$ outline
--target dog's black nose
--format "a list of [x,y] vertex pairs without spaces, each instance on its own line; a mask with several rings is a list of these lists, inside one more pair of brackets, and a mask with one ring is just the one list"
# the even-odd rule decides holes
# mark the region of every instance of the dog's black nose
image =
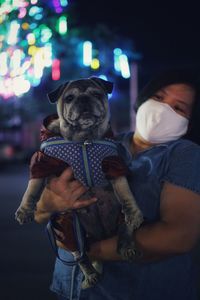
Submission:
[[91,98],[87,96],[83,95],[81,96],[79,96],[78,99],[79,105],[79,109],[83,112],[91,112],[92,110],[92,105]]

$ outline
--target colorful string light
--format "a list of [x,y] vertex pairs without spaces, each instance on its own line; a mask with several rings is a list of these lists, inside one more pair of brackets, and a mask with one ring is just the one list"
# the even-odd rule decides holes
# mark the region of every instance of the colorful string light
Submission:
[[[38,1],[34,0],[29,1],[17,0],[11,1],[5,0],[0,7],[0,14],[5,16],[1,18],[0,37],[1,48],[0,59],[0,95],[7,99],[8,98],[14,96],[19,96],[29,91],[30,87],[39,85],[45,69],[51,67],[53,59],[51,37],[52,39],[52,32],[48,26],[44,24],[39,25],[37,21],[43,19],[43,8],[36,5]],[[16,20],[16,12],[18,12]]]
[[58,59],[54,59],[52,65],[52,79],[55,80],[59,80],[60,78],[60,60]]
[[[58,34],[65,40],[66,51],[69,44],[72,53],[80,56],[74,58],[78,64],[82,55],[82,64],[78,67],[90,69],[93,72],[106,73],[104,69],[108,69],[108,60],[105,59],[106,55],[101,55],[101,49],[95,49],[95,42],[88,41],[84,41],[80,38],[74,38],[72,34],[68,33],[68,28],[67,15],[63,12],[68,5],[68,0],[52,0],[51,5],[56,13],[52,18],[45,17],[47,12],[41,5],[42,1],[34,0],[2,0],[0,8],[0,96],[6,99],[13,96],[19,97],[30,90],[31,86],[35,87],[39,85],[43,76],[45,75],[47,69],[51,68],[52,80],[60,80],[61,74],[62,61],[56,57],[60,54],[56,52],[58,47],[54,47],[57,43],[56,39]],[[113,51],[113,60],[109,62],[109,69],[113,61],[114,72],[126,79],[130,77],[129,59],[125,51],[116,47]],[[102,77],[107,75],[98,75]]]
[[90,66],[92,61],[92,43],[89,41],[85,41],[83,44],[83,64],[86,66]]

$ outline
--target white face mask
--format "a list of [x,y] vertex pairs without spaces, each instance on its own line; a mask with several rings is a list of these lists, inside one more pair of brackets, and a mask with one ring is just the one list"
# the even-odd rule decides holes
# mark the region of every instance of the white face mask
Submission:
[[156,101],[152,99],[149,99],[140,106],[137,112],[136,117],[136,130],[144,140],[153,143],[162,143],[170,141],[176,140],[182,136],[187,132],[189,120],[186,118],[176,113],[168,104]]

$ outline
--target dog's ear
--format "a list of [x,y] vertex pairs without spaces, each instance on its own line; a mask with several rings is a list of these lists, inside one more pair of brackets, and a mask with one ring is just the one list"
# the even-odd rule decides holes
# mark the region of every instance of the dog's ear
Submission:
[[61,85],[56,89],[47,94],[48,98],[51,103],[54,103],[58,101],[58,100],[65,88],[68,84],[70,82],[67,82]]
[[89,79],[96,83],[98,85],[108,94],[112,93],[114,84],[112,82],[104,80],[98,77],[90,77]]

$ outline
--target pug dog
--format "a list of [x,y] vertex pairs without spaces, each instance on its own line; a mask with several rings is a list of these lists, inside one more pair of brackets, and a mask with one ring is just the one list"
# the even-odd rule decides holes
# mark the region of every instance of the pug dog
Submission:
[[[66,82],[48,94],[49,102],[57,104],[57,115],[46,119],[41,133],[42,139],[41,149],[32,156],[30,168],[31,177],[20,205],[15,214],[16,219],[21,225],[34,220],[34,212],[47,178],[53,175],[58,176],[66,167],[71,166],[75,177],[90,189],[82,196],[82,200],[95,195],[98,201],[86,208],[82,208],[75,210],[85,234],[88,244],[97,241],[118,235],[118,246],[117,250],[124,260],[133,261],[137,252],[133,239],[133,231],[143,223],[143,217],[131,191],[127,179],[127,167],[121,157],[119,143],[115,139],[111,129],[108,99],[108,94],[112,92],[113,83],[96,77],[90,77]],[[71,251],[78,263],[84,275],[83,288],[87,288],[96,284],[100,277],[98,263],[91,262],[85,252],[82,257],[73,240],[73,247],[69,245],[69,234],[73,237],[72,212],[68,211],[52,216],[52,224],[63,233],[62,238],[57,235],[56,239],[60,241],[66,249]]]

